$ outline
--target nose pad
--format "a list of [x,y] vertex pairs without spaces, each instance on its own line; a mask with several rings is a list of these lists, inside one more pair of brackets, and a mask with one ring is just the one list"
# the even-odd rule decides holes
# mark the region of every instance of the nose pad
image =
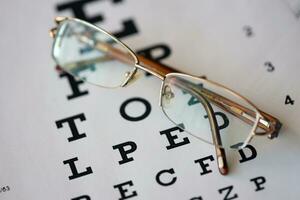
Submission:
[[164,100],[163,101],[163,106],[167,106],[170,105],[171,101],[171,98],[172,100],[175,96],[175,95],[172,90],[170,86],[166,85],[165,85],[163,89],[163,91],[162,95]]
[[170,100],[175,96],[173,92],[172,91],[171,87],[167,85],[166,85],[164,89],[164,94],[167,99]]
[[134,69],[134,70],[130,72],[130,71],[125,72],[124,77],[125,75],[125,79],[122,85],[120,86],[123,87],[124,87],[128,85],[133,83],[134,82],[138,79],[140,75],[137,71],[137,68]]

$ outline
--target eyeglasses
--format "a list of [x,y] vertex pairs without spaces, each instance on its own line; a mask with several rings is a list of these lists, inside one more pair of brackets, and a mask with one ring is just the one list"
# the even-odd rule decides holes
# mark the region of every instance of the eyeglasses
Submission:
[[[155,62],[144,57],[137,55],[123,43],[109,33],[98,27],[84,21],[75,18],[63,17],[57,17],[55,20],[58,26],[50,31],[50,35],[54,38],[52,53],[53,58],[61,69],[75,77],[95,85],[107,88],[112,88],[123,87],[136,78],[137,70],[143,70],[157,77],[162,80],[159,103],[163,112],[169,120],[181,129],[198,139],[210,144],[214,145],[216,152],[218,167],[221,174],[228,174],[228,167],[225,152],[225,148],[240,149],[244,148],[256,135],[267,135],[271,139],[278,136],[281,125],[278,119],[258,109],[251,101],[234,91],[218,83],[208,80],[204,77],[199,77],[181,73],[168,66]],[[217,112],[226,113],[231,117],[230,123],[225,132],[220,133],[221,127],[219,127],[216,115]],[[240,123],[241,120],[246,123]]]

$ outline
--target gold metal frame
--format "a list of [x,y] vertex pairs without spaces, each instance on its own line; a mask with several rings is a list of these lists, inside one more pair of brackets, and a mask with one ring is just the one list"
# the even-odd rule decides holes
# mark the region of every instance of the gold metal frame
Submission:
[[[181,83],[182,87],[195,95],[202,104],[206,110],[211,128],[213,140],[215,147],[217,158],[218,166],[220,173],[224,175],[228,173],[228,167],[224,148],[222,148],[221,140],[215,116],[212,108],[210,104],[211,103],[228,112],[245,122],[253,126],[251,132],[241,148],[245,147],[255,135],[267,135],[271,139],[278,136],[281,126],[281,124],[279,120],[271,115],[262,111],[249,100],[236,92],[220,84],[201,77],[197,77],[183,73],[181,73],[173,68],[146,58],[142,56],[137,55],[126,45],[106,31],[94,25],[76,18],[66,17],[56,17],[55,20],[58,26],[50,30],[50,35],[54,40],[54,44],[56,41],[56,34],[60,24],[66,20],[73,20],[91,27],[106,34],[125,48],[131,54],[135,61],[134,69],[129,75],[120,87],[126,86],[129,82],[133,80],[136,73],[137,69],[143,70],[155,76],[163,81],[160,90],[160,106],[163,93],[164,80],[170,76],[183,76],[201,80],[202,82],[211,84],[223,89],[228,93],[246,102],[254,108],[254,111],[247,108],[220,95],[206,89],[201,88],[201,91],[193,86],[186,83]],[[105,49],[108,51],[113,51],[120,59],[125,58],[124,52],[122,52],[106,44],[101,44],[98,48]],[[264,131],[259,132],[258,129],[259,128]],[[200,138],[192,134],[194,136],[200,139]]]

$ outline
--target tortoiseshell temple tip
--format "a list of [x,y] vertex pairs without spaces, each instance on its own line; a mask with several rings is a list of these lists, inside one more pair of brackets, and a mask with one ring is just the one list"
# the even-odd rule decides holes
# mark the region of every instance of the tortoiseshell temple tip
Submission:
[[228,168],[219,168],[219,172],[223,175],[227,175],[229,171]]
[[277,121],[275,125],[273,126],[275,127],[273,133],[269,134],[268,137],[270,139],[272,139],[278,137],[280,129],[281,129],[282,125],[282,123],[278,121]]
[[229,171],[229,170],[226,158],[225,151],[223,148],[221,149],[219,149],[220,154],[217,153],[217,163],[220,174],[225,175],[227,175]]
[[219,172],[223,175],[227,175],[229,171],[229,170],[226,158],[225,151],[222,147],[220,150],[219,148],[219,153],[221,153],[217,155],[217,160]]

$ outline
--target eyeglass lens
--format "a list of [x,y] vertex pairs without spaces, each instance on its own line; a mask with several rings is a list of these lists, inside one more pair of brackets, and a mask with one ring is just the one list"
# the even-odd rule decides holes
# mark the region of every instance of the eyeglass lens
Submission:
[[[219,94],[219,98],[223,97],[224,98],[235,102],[251,111],[251,115],[243,114],[255,121],[257,113],[253,107],[243,99],[233,95],[217,85],[198,78],[181,74],[170,74],[165,79],[162,90],[161,101],[162,108],[167,117],[174,123],[185,131],[210,144],[214,144],[213,138],[211,133],[211,129],[207,113],[199,97],[199,93],[207,98],[213,94]],[[233,109],[237,112],[236,108],[228,106],[224,102],[218,104],[211,101],[211,105],[215,114],[220,132],[222,143],[221,147],[228,148],[240,148],[244,146],[249,134],[251,134],[254,123],[252,124],[243,123],[239,118],[233,116],[229,111],[229,110]],[[226,111],[222,107],[226,109],[230,109]]]
[[125,47],[112,37],[103,31],[91,25],[81,21],[69,19],[64,21],[59,25],[53,48],[53,56],[59,66],[64,70],[76,77],[90,83],[104,87],[118,87],[122,85],[134,70],[135,59]]

